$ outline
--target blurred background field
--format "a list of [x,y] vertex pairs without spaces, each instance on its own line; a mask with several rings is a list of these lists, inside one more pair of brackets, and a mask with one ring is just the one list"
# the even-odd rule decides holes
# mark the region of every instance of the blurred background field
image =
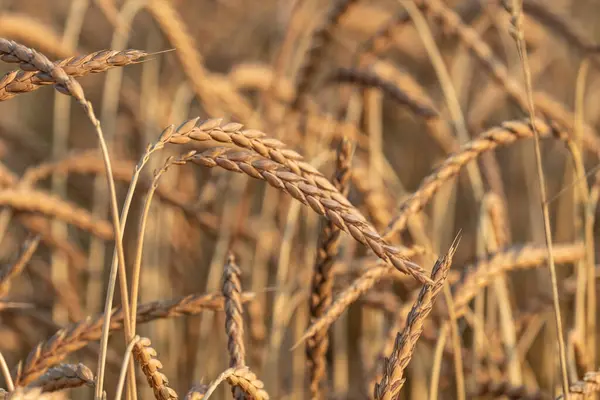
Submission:
[[[526,88],[508,11],[496,0],[366,0],[362,1],[268,0],[0,0],[0,36],[36,49],[54,61],[104,50],[140,49],[150,54],[139,62],[78,78],[103,125],[122,205],[136,162],[166,127],[196,117],[238,122],[283,142],[330,179],[336,175],[336,151],[345,137],[355,150],[349,163],[348,198],[380,234],[402,209],[454,153],[461,154],[487,130],[515,120],[527,126],[528,110],[521,105]],[[455,299],[466,299],[456,321],[449,319],[447,298],[440,294],[406,370],[401,399],[432,398],[432,374],[439,365],[439,398],[497,398],[555,398],[561,393],[557,339],[532,139],[501,142],[497,150],[483,152],[428,195],[422,208],[408,213],[402,232],[385,237],[395,246],[426,249],[411,260],[429,272],[460,232],[460,240],[448,279]],[[148,215],[138,304],[176,299],[192,294],[219,294],[228,251],[234,253],[241,272],[241,289],[255,295],[244,307],[246,363],[260,379],[272,399],[301,399],[315,397],[305,343],[290,351],[310,325],[316,255],[322,250],[319,236],[327,220],[284,193],[263,182],[221,169],[185,165],[169,169],[162,178]],[[34,190],[59,197],[93,218],[89,226],[76,226],[72,220],[3,204],[0,214],[0,258],[11,265],[29,234],[41,234],[41,242],[27,266],[3,294],[0,329],[0,350],[16,378],[16,364],[62,327],[103,312],[113,244],[105,174],[94,128],[72,99],[48,87],[0,102],[0,191]],[[587,372],[597,371],[595,305],[597,214],[600,106],[600,3],[596,0],[524,0],[524,28],[539,122],[569,136],[584,159],[575,161],[563,140],[543,139],[542,149],[557,262],[569,381],[575,388]],[[422,284],[390,271],[342,312],[329,329],[329,349],[319,357],[326,367],[318,396],[345,399],[373,398],[374,382],[382,380],[383,364]],[[151,339],[170,384],[182,399],[194,384],[209,383],[230,366],[224,312],[197,309],[138,325],[138,334]],[[170,145],[152,156],[140,179],[123,240],[129,275],[140,235],[139,223],[152,173],[168,158],[192,149],[201,152],[224,143],[194,141],[181,145]],[[332,252],[334,298],[377,261],[372,251],[342,231],[338,252]],[[113,398],[126,345],[121,332],[110,336],[105,390]],[[95,337],[61,362],[82,362],[95,372],[99,347]],[[456,323],[465,387],[456,378],[456,343],[447,328]],[[91,387],[56,393],[56,398],[91,398]],[[140,399],[153,398],[141,370],[136,366]],[[224,384],[212,397],[231,398],[231,390]],[[434,360],[436,345],[446,347],[441,361]],[[41,178],[28,184],[28,173],[42,170]],[[10,73],[17,65],[0,63],[1,73]],[[337,22],[330,18],[337,6],[342,12]],[[590,173],[578,181],[579,165]]]

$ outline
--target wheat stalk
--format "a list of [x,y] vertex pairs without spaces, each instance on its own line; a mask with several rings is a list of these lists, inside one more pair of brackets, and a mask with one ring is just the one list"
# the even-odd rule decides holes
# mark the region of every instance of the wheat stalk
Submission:
[[553,242],[549,208],[547,200],[546,178],[544,172],[540,144],[540,135],[534,122],[536,112],[536,108],[533,96],[533,91],[531,73],[525,40],[523,23],[522,0],[512,0],[512,15],[511,22],[514,29],[512,32],[516,43],[524,75],[527,103],[527,108],[532,125],[534,136],[534,150],[536,166],[544,228],[545,238],[548,255],[548,265],[550,272],[553,297],[555,320],[559,351],[559,355],[561,370],[561,380],[563,392],[566,400],[569,400],[569,384],[567,368],[566,347],[564,337],[558,290],[558,279],[556,273],[555,261],[553,257]]

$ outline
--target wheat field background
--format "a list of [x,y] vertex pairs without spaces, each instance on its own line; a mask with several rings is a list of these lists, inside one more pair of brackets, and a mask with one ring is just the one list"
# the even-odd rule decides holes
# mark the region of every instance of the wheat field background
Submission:
[[5,399],[307,399],[594,399],[600,390],[596,248],[600,190],[600,2],[596,0],[135,0],[0,0],[0,191],[0,398]]

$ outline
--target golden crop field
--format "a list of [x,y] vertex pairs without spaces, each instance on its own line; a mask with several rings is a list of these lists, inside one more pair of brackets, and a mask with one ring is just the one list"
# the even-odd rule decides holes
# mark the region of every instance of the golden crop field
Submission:
[[600,389],[596,246],[600,172],[600,0],[0,0],[0,175],[0,399],[291,399],[417,399],[596,399]]

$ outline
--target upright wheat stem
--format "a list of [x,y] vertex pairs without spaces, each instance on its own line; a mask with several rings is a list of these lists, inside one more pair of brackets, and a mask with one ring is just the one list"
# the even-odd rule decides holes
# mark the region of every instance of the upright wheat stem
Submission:
[[521,62],[524,74],[529,112],[535,141],[534,145],[536,164],[544,223],[545,238],[547,247],[549,267],[551,276],[552,291],[556,325],[559,348],[559,352],[563,393],[565,400],[569,400],[569,387],[567,371],[567,367],[566,348],[562,328],[562,322],[558,290],[558,284],[555,264],[553,256],[553,250],[552,235],[546,191],[546,186],[540,148],[540,136],[535,123],[535,107],[527,51],[524,37],[522,3],[522,0],[512,0],[512,23],[514,27],[513,32]]

